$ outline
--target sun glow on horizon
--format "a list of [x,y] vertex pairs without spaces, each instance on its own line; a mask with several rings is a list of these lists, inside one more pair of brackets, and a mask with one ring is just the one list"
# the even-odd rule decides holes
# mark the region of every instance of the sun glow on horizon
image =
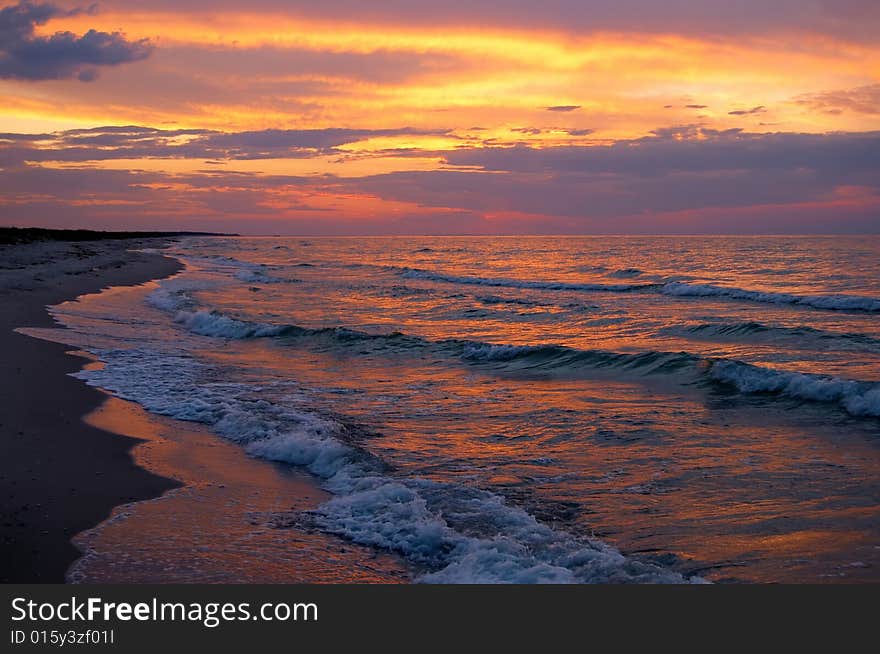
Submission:
[[[23,71],[0,78],[0,131],[21,134],[54,133],[58,137],[20,147],[27,139],[0,140],[7,161],[0,166],[70,175],[88,169],[96,174],[165,177],[169,188],[183,194],[181,178],[193,189],[226,174],[230,185],[255,176],[270,184],[294,177],[301,186],[320,186],[326,176],[372,186],[370,195],[360,188],[350,197],[377,197],[393,208],[402,199],[417,212],[433,212],[438,206],[496,224],[514,212],[568,224],[570,212],[633,214],[632,188],[645,186],[638,196],[643,211],[665,216],[667,203],[685,209],[687,201],[661,201],[639,165],[595,164],[591,152],[614,158],[626,150],[610,146],[659,141],[742,149],[746,167],[760,164],[746,155],[762,134],[770,144],[824,135],[880,133],[880,42],[783,26],[770,31],[709,32],[667,23],[663,29],[623,28],[619,25],[576,26],[446,19],[439,22],[324,15],[316,7],[305,13],[223,5],[210,12],[195,4],[178,10],[133,8],[122,2],[98,11],[58,12],[46,22],[34,21],[29,38],[40,44],[65,31],[67,40],[100,33],[116,47],[82,62],[22,62]],[[510,189],[545,188],[552,206],[561,193],[569,204],[543,210],[531,197],[512,210],[502,198],[477,197],[488,173],[494,177],[490,193],[512,193],[497,179],[510,179]],[[177,147],[165,134],[180,130],[218,135],[204,149]],[[224,220],[251,214],[237,203],[228,212],[213,204],[201,210]],[[712,155],[717,181],[737,175],[720,153]],[[718,187],[717,198],[706,199],[705,212],[739,203]],[[96,128],[128,126],[157,131],[116,137]],[[154,186],[148,181],[106,191],[117,198]],[[781,183],[791,188],[791,202],[798,198],[799,175],[794,168]],[[91,140],[67,140],[65,130],[94,128]],[[252,198],[255,212],[274,205],[257,199],[258,191],[250,187],[238,199]],[[654,175],[683,176],[673,165],[668,171],[659,154]],[[857,188],[871,188],[871,174],[865,171],[852,180]],[[775,197],[767,190],[754,194],[755,206]],[[346,216],[359,213],[356,203],[345,203]],[[843,183],[829,178],[829,194]],[[453,180],[470,188],[448,189]],[[25,202],[15,188],[16,207]],[[12,191],[0,203],[11,206]]]

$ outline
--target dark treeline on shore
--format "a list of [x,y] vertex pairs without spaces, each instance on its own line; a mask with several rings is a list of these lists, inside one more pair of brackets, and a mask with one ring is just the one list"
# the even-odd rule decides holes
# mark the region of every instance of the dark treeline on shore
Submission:
[[0,227],[0,244],[15,244],[42,241],[86,241],[120,239],[153,238],[164,238],[184,236],[233,236],[236,234],[227,234],[208,232],[182,231],[165,232],[161,231],[101,231],[81,229],[58,229],[7,227]]

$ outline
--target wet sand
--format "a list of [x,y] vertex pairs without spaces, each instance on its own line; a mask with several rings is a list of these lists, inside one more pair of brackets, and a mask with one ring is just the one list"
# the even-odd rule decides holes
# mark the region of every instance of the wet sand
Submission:
[[178,261],[156,254],[126,252],[130,248],[162,246],[155,240],[114,241],[75,243],[48,242],[0,247],[0,380],[0,496],[2,503],[0,526],[0,582],[63,582],[66,569],[81,554],[70,540],[78,533],[106,519],[115,505],[156,497],[179,483],[142,469],[131,458],[130,449],[140,441],[85,424],[81,418],[99,406],[107,396],[67,375],[81,368],[84,359],[68,354],[69,347],[13,332],[18,327],[56,327],[44,307],[110,286],[134,285],[173,274],[182,268]]

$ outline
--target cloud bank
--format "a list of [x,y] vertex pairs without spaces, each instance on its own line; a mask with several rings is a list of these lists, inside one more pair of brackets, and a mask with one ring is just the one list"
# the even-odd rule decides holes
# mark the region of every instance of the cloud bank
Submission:
[[34,3],[24,0],[15,5],[0,9],[0,78],[26,80],[52,80],[76,78],[87,82],[96,79],[101,66],[114,66],[144,59],[150,55],[153,49],[152,44],[146,39],[130,42],[119,32],[110,33],[92,30],[79,37],[70,32],[57,32],[50,36],[35,36],[35,27],[46,24],[52,18],[96,11],[96,4],[84,10],[77,9],[68,11],[51,4]]
[[622,233],[737,233],[762,232],[835,233],[880,231],[880,132],[821,134],[757,134],[736,129],[717,131],[687,125],[656,130],[649,136],[609,144],[554,147],[464,147],[441,154],[448,169],[398,172],[350,177],[246,173],[227,167],[183,173],[100,169],[100,162],[135,156],[142,158],[224,157],[212,163],[229,164],[292,151],[301,157],[320,157],[340,146],[384,135],[409,133],[414,130],[299,130],[222,133],[200,130],[163,130],[135,127],[107,127],[38,135],[0,134],[0,166],[6,166],[0,185],[0,205],[8,216],[82,218],[87,210],[93,219],[151,227],[173,218],[178,225],[246,232],[346,233]]

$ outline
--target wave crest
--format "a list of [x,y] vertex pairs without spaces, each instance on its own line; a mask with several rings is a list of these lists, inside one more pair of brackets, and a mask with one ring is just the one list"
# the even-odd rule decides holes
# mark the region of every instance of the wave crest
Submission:
[[880,417],[880,384],[765,368],[737,361],[725,360],[716,360],[711,366],[709,373],[712,379],[734,386],[740,392],[749,394],[762,393],[770,393],[809,401],[835,403],[854,416]]
[[478,285],[482,286],[571,291],[626,292],[656,288],[658,284],[613,284],[581,283],[512,279],[454,275],[438,272],[414,268],[404,268],[400,274],[406,278],[470,285]]
[[665,295],[679,297],[724,297],[739,300],[764,303],[801,305],[826,310],[880,312],[880,299],[865,296],[843,295],[800,295],[776,292],[751,290],[707,284],[696,284],[681,282],[668,282],[661,287],[660,292]]
[[[194,308],[190,297],[185,292],[161,290],[150,295],[150,303],[174,314],[174,322],[199,335],[237,339],[268,337],[312,338],[343,347],[350,343],[381,342],[382,352],[405,352],[417,348],[432,350],[439,356],[452,356],[471,363],[517,370],[538,371],[564,375],[586,370],[611,369],[634,372],[642,375],[691,373],[690,380],[707,372],[710,380],[731,385],[744,394],[769,393],[816,402],[835,403],[853,416],[880,417],[880,384],[819,375],[770,369],[731,359],[707,359],[688,352],[647,351],[638,353],[620,353],[604,350],[583,350],[556,344],[516,345],[454,339],[434,341],[397,332],[372,334],[342,327],[308,328],[295,325],[276,325],[244,321],[218,312]],[[768,328],[758,323],[745,323],[731,328],[735,331],[760,331]]]

